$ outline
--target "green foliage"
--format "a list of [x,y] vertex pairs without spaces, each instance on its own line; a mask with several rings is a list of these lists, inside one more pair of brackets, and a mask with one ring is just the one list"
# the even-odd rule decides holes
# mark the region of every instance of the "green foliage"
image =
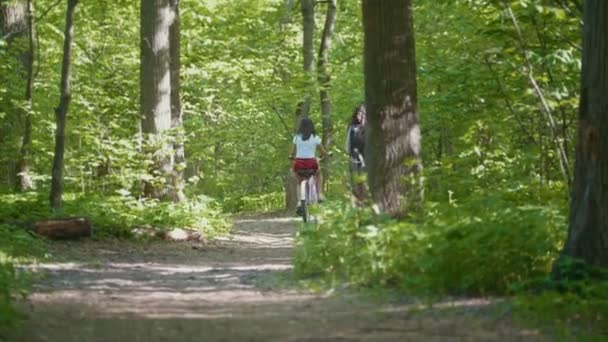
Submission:
[[514,307],[516,315],[521,321],[528,325],[540,326],[565,340],[570,339],[596,341],[604,339],[608,333],[608,276],[608,269],[601,269],[585,265],[583,261],[565,258],[560,261],[552,274],[552,278],[541,278],[524,283],[515,289],[516,297],[514,301]]
[[584,290],[584,295],[572,292],[544,291],[540,293],[520,295],[514,300],[514,308],[516,316],[522,323],[529,326],[540,327],[558,336],[563,340],[592,341],[603,341],[608,334],[607,326],[608,316],[608,300],[606,296],[608,292],[608,282],[602,283],[579,283],[579,287]]
[[41,256],[43,249],[42,244],[38,241],[34,239],[22,228],[0,223],[0,336],[17,323],[21,316],[12,306],[12,301],[16,295],[23,295],[27,289],[28,281],[27,273],[16,269],[15,263],[27,261],[34,256]]
[[514,284],[546,274],[564,238],[564,209],[542,203],[521,205],[523,193],[497,193],[476,197],[461,204],[439,203],[429,204],[424,218],[411,222],[394,221],[375,216],[371,210],[352,208],[343,204],[334,204],[323,210],[320,225],[303,225],[298,234],[298,248],[296,256],[296,272],[301,275],[322,275],[334,280],[344,280],[360,285],[382,285],[400,287],[407,291],[432,293],[471,294],[505,294]]
[[245,196],[234,198],[225,198],[223,202],[223,207],[225,211],[235,213],[239,212],[244,213],[256,213],[277,211],[283,208],[285,199],[285,194],[281,192],[275,192],[267,194],[250,196]]
[[[94,229],[94,236],[99,237],[109,236],[122,237],[130,237],[132,228],[154,227],[159,228],[187,228],[199,230],[207,237],[211,237],[228,232],[230,226],[228,221],[223,217],[220,207],[211,199],[204,196],[194,197],[183,203],[162,202],[155,200],[138,200],[129,196],[121,196],[66,194],[62,211],[53,215],[57,217],[74,216],[88,217],[91,221]],[[38,219],[48,218],[50,210],[45,194],[30,193],[21,195],[0,195],[0,202],[4,203],[0,209],[0,216],[10,221],[26,222]]]

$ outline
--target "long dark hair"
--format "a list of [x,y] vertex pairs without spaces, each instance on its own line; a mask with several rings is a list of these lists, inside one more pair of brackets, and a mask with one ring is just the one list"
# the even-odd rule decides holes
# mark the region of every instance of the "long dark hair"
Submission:
[[[366,108],[364,103],[360,103],[362,104],[357,105],[353,111],[351,119],[351,125],[360,125],[365,126],[366,122]],[[358,117],[361,116],[361,118]]]
[[317,135],[314,125],[312,121],[309,117],[305,117],[300,120],[299,126],[297,132],[297,134],[301,135],[303,141],[304,140],[305,141],[309,139],[311,135]]

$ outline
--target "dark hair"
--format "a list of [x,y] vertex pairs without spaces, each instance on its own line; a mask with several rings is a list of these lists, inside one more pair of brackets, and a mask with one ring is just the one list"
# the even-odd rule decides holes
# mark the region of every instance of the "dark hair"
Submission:
[[[352,114],[351,121],[351,125],[355,125],[359,124],[361,125],[365,125],[366,121],[366,109],[365,104],[361,103],[361,104],[357,105],[354,110]],[[360,113],[363,117],[362,120],[357,119]]]
[[311,135],[317,135],[314,125],[312,121],[309,117],[305,117],[301,119],[299,126],[296,134],[300,134],[303,140],[305,141],[309,139]]

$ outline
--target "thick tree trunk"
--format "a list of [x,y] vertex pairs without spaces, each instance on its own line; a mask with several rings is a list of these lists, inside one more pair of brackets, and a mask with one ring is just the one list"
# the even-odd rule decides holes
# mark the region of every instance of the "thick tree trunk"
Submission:
[[20,0],[18,1],[9,1],[0,3],[0,37],[10,42],[17,36],[21,36],[25,34],[27,29],[27,6],[24,0]]
[[[601,0],[585,0],[584,5],[584,41],[581,80],[581,94],[579,108],[579,123],[573,186],[571,196],[568,237],[556,266],[565,258],[579,259],[592,266],[608,267],[608,196],[608,133],[608,53],[608,2]],[[559,267],[554,267],[554,276],[559,278]]]
[[[157,150],[154,152],[155,158],[152,172],[159,181],[146,183],[144,192],[147,197],[162,199],[170,199],[170,182],[174,169],[174,156],[173,147],[165,133],[172,127],[171,88],[171,69],[170,28],[174,19],[169,0],[141,0],[141,55],[140,78],[142,122],[142,132]],[[163,184],[161,180],[166,180]]]
[[[303,63],[304,71],[310,80],[314,79],[312,75],[314,68],[314,32],[315,28],[314,7],[314,0],[301,0],[301,10],[303,18]],[[310,114],[311,102],[311,92],[312,84],[308,82],[304,101],[301,108],[301,116],[307,116]]]
[[26,101],[25,110],[14,109],[20,113],[21,120],[20,121],[23,125],[22,142],[19,157],[12,166],[15,173],[8,173],[9,177],[14,184],[13,185],[17,191],[31,189],[33,185],[29,171],[30,167],[29,160],[29,149],[31,138],[31,118],[30,118],[32,78],[34,42],[33,37],[33,18],[31,14],[31,0],[21,0],[17,1],[5,2],[0,4],[0,37],[5,38],[11,47],[13,42],[17,39],[28,37],[29,43],[29,49],[24,49],[22,44],[13,45],[18,49],[11,48],[13,54],[16,58],[22,64],[27,76],[25,100]]
[[420,149],[421,139],[417,108],[416,71],[412,4],[412,0],[363,0],[364,52],[364,62],[367,115],[367,139],[365,155],[368,172],[368,181],[372,198],[380,211],[395,217],[407,215],[409,211],[420,207],[422,200]]
[[171,60],[170,64],[171,70],[171,108],[172,128],[175,132],[175,140],[173,146],[175,151],[174,160],[174,167],[172,181],[172,187],[170,196],[175,202],[180,202],[186,199],[183,190],[184,171],[186,167],[186,163],[184,151],[183,115],[180,97],[180,76],[181,64],[180,60],[181,48],[181,39],[179,5],[181,0],[171,0],[171,6],[174,18],[170,28],[170,54]]
[[71,70],[71,62],[72,45],[74,34],[74,14],[77,3],[77,0],[68,0],[68,4],[66,14],[66,22],[63,55],[61,81],[60,91],[61,95],[59,106],[55,108],[56,120],[55,142],[54,161],[52,171],[52,177],[50,197],[50,202],[52,210],[57,210],[61,207],[63,190],[63,175],[64,161],[66,120],[71,98],[70,82]]
[[[331,46],[331,42],[336,20],[337,5],[336,4],[337,0],[328,0],[327,7],[326,18],[319,52],[318,69],[318,80],[320,88],[320,100],[322,119],[322,136],[323,146],[328,150],[332,142],[332,131],[331,102],[329,94],[330,85],[330,75],[328,70],[329,60],[329,54]],[[326,189],[330,174],[329,163],[329,159],[325,158],[322,163],[322,170],[321,185],[322,189]]]
[[33,96],[34,64],[36,44],[35,41],[35,30],[33,10],[33,4],[32,0],[27,0],[27,7],[28,44],[28,50],[26,66],[27,77],[25,95],[26,108],[24,114],[24,127],[20,152],[19,160],[17,164],[16,175],[16,182],[15,187],[17,191],[27,191],[34,188],[33,180],[30,173],[31,169],[31,142],[32,120],[31,116]]

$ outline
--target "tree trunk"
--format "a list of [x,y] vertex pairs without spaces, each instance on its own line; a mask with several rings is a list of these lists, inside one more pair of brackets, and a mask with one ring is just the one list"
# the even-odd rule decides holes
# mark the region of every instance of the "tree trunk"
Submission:
[[72,45],[74,34],[74,14],[77,3],[77,0],[68,0],[68,4],[66,14],[66,21],[65,34],[63,53],[61,81],[60,91],[61,95],[59,106],[55,108],[56,120],[55,143],[54,160],[52,172],[52,177],[50,197],[51,208],[56,211],[60,208],[62,203],[63,185],[64,152],[65,150],[65,134],[66,120],[71,97],[70,82]]
[[152,172],[155,176],[156,182],[146,182],[144,193],[148,197],[162,199],[170,199],[170,183],[174,169],[174,156],[173,147],[165,133],[172,127],[171,88],[171,62],[170,39],[170,28],[173,22],[173,15],[169,0],[141,0],[141,55],[140,78],[142,122],[142,132],[150,141],[154,149],[154,164]]
[[[314,65],[314,31],[315,27],[314,10],[314,0],[301,0],[301,11],[303,18],[303,65],[304,71],[308,79],[306,83],[306,92],[304,100],[299,104],[294,119],[296,128],[301,118],[310,114],[311,102],[311,82]],[[294,211],[298,205],[297,190],[297,179],[290,168],[285,179],[286,211]]]
[[67,239],[83,237],[88,237],[92,235],[92,229],[89,220],[85,218],[71,218],[67,219],[57,219],[36,221],[32,225],[32,230],[37,234],[54,239]]
[[292,22],[292,11],[294,7],[294,0],[284,0],[284,11],[285,13],[280,22],[280,27],[282,28]]
[[17,1],[0,2],[0,37],[10,42],[17,36],[22,36],[27,31],[27,7],[25,1],[21,0]]
[[180,202],[186,199],[183,190],[184,171],[186,166],[184,147],[183,114],[181,105],[180,94],[180,75],[181,65],[180,58],[181,42],[180,19],[179,8],[180,0],[171,0],[171,7],[173,11],[174,18],[170,28],[170,56],[171,60],[170,64],[171,72],[171,107],[172,129],[176,133],[173,147],[175,151],[174,160],[174,167],[172,181],[172,192],[170,196],[175,202]]
[[[299,200],[297,194],[298,181],[290,165],[288,172],[285,178],[285,184],[284,182],[286,198],[285,196],[286,211],[291,212],[295,211],[299,203]],[[294,116],[297,127],[299,120],[303,115],[302,113],[304,104],[300,103],[297,107]]]
[[[314,66],[314,32],[315,28],[314,7],[314,0],[301,0],[301,10],[303,17],[303,63],[304,71],[308,79],[312,81],[313,77],[312,74]],[[307,116],[310,114],[311,102],[311,91],[312,85],[310,81],[307,81],[307,84],[305,98],[302,104],[301,113],[302,116]]]
[[24,37],[29,38],[29,49],[23,49],[21,44],[16,44],[19,50],[13,51],[14,56],[22,64],[27,76],[26,83],[25,102],[25,110],[16,109],[20,114],[20,121],[23,125],[22,142],[19,157],[13,165],[14,179],[12,172],[8,174],[14,184],[13,185],[17,191],[31,189],[33,185],[29,173],[30,166],[29,161],[29,149],[31,138],[31,118],[30,118],[32,78],[34,42],[33,37],[33,21],[31,4],[31,0],[19,0],[0,4],[0,36],[6,39],[10,45],[17,39]]
[[27,15],[28,37],[28,50],[26,67],[27,77],[25,94],[26,108],[24,114],[24,127],[20,152],[19,160],[17,164],[16,175],[16,182],[15,187],[17,191],[27,191],[34,188],[33,180],[30,174],[31,166],[31,142],[32,120],[31,115],[33,98],[34,64],[36,44],[35,46],[35,31],[33,9],[33,4],[32,0],[27,0]]
[[584,41],[581,80],[581,94],[579,108],[579,121],[574,178],[571,195],[568,236],[559,259],[555,264],[553,275],[559,278],[559,263],[566,258],[572,258],[581,260],[590,266],[608,267],[608,195],[608,189],[606,185],[608,181],[608,99],[608,40],[608,2],[601,0],[585,0],[584,5]]
[[367,139],[365,155],[368,172],[368,181],[372,198],[380,211],[395,217],[402,217],[421,206],[422,198],[420,149],[421,135],[418,122],[415,55],[412,0],[363,0],[364,54],[364,63],[367,117]]
[[510,16],[516,30],[526,67],[526,72],[528,79],[540,101],[541,108],[546,117],[548,125],[550,129],[558,157],[560,169],[565,182],[570,188],[571,182],[570,164],[564,143],[565,139],[560,139],[558,129],[550,107],[534,75],[534,70],[527,46],[517,20],[508,1],[503,0],[503,4]]
[[[331,107],[331,102],[329,94],[330,82],[330,75],[328,70],[329,60],[329,53],[331,45],[331,41],[336,21],[336,4],[337,0],[329,0],[327,6],[326,19],[319,51],[318,70],[318,80],[320,88],[320,99],[322,119],[322,140],[324,148],[329,149],[332,142],[332,130]],[[330,174],[329,163],[329,159],[325,158],[322,163],[322,170],[321,185],[322,189],[326,189]]]

